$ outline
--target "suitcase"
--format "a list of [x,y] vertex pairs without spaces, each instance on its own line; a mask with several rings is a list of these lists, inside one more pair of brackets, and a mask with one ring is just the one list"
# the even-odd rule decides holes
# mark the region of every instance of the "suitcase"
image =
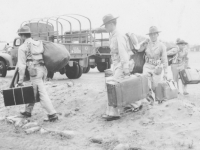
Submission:
[[33,103],[39,102],[39,99],[35,100],[33,88],[33,86],[25,86],[23,87],[11,88],[3,90],[3,92],[4,102],[5,106],[11,106],[24,104]]
[[179,75],[180,73],[180,77],[181,79],[183,84],[196,84],[200,83],[200,73],[195,69],[185,69],[181,71],[180,71]]
[[160,101],[164,100],[168,100],[173,99],[178,97],[178,90],[175,86],[175,85],[174,81],[165,81],[162,83],[158,83],[158,86],[156,87],[155,94],[156,100]]
[[147,76],[143,75],[140,76],[132,75],[131,76],[120,80],[120,81],[113,80],[106,83],[107,87],[108,100],[108,104],[109,106],[118,107],[122,107],[147,97],[148,91],[149,93],[148,80]]

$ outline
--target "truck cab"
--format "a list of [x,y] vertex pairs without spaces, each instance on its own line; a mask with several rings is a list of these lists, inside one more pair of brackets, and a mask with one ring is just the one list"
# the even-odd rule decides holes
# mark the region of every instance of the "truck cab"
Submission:
[[0,77],[5,77],[7,75],[7,71],[12,70],[14,70],[17,64],[18,48],[22,43],[21,39],[19,38],[15,38],[13,42],[13,47],[10,47],[12,48],[8,50],[4,50],[0,51]]

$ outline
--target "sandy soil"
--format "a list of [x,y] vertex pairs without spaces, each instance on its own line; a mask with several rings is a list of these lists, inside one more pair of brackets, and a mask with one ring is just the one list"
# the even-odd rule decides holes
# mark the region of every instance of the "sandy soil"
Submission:
[[[123,114],[120,120],[109,122],[102,120],[100,116],[104,113],[106,104],[107,97],[105,87],[105,83],[104,74],[94,69],[77,80],[68,80],[66,76],[56,73],[54,80],[46,83],[47,90],[59,115],[59,121],[54,123],[47,123],[43,122],[43,119],[46,115],[39,102],[34,109],[31,121],[37,121],[43,128],[62,130],[71,130],[77,133],[73,139],[67,139],[57,135],[53,135],[49,134],[45,135],[37,133],[27,135],[21,130],[14,127],[14,126],[3,121],[0,122],[0,150],[6,150],[10,149],[17,150],[100,150],[111,150],[120,143],[127,143],[135,147],[141,148],[143,150],[186,150],[190,149],[195,150],[200,150],[200,91],[199,93],[200,85],[188,85],[189,96],[183,96],[181,93],[178,98],[171,100],[159,105],[157,104],[152,107],[145,104],[141,111],[134,113],[129,113]],[[23,110],[24,106],[4,107],[3,98],[4,97],[0,96],[0,117],[7,115],[10,116],[18,114],[20,110]],[[192,67],[200,69],[200,53],[196,52],[190,53],[190,63]],[[6,78],[0,78],[0,88],[6,88],[8,85],[14,72],[10,71]],[[100,144],[90,142],[90,138],[99,138],[104,141]],[[73,83],[73,87],[68,87],[69,83]]]

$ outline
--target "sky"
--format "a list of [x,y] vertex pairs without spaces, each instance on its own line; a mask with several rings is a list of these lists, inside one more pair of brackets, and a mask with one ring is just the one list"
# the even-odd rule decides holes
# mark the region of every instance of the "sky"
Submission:
[[[0,0],[0,41],[4,41],[11,42],[17,35],[17,31],[23,21],[30,20],[34,18],[41,18],[61,15],[68,14],[80,14],[86,16],[91,19],[92,24],[92,28],[98,28],[102,23],[102,19],[104,15],[108,14],[112,14],[117,17],[119,17],[117,21],[117,29],[124,33],[129,32],[137,34],[146,37],[150,26],[157,26],[160,31],[160,39],[170,42],[175,42],[177,38],[183,39],[191,44],[200,44],[200,1],[198,0]],[[89,28],[88,24],[85,20],[81,20],[82,22],[82,28],[88,29]],[[67,32],[69,29],[69,25],[64,23],[64,28]],[[77,29],[77,22],[73,22],[73,29]]]

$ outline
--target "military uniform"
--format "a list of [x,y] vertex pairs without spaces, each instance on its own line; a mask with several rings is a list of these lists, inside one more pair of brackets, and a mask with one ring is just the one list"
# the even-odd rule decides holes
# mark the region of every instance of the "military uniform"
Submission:
[[[109,38],[111,53],[111,57],[113,65],[113,75],[111,78],[107,78],[107,82],[109,79],[113,79],[116,80],[124,77],[124,69],[127,69],[131,71],[131,68],[133,68],[132,64],[130,62],[130,56],[133,54],[131,50],[130,49],[129,45],[128,41],[129,42],[126,36],[121,34],[119,31],[115,30],[111,33],[110,38],[110,40]],[[107,109],[106,114],[110,116],[119,116],[119,110],[120,109],[116,108],[110,106],[107,106]]]
[[[168,52],[169,55],[175,55],[173,59],[172,60],[171,68],[173,76],[174,81],[178,83],[179,76],[179,72],[182,70],[187,68],[188,66],[188,50],[189,49],[185,48],[182,50],[180,50],[178,46],[177,47],[172,49],[169,51]],[[183,91],[186,92],[187,86],[188,85],[183,85]]]
[[113,65],[113,74],[115,79],[120,78],[124,76],[123,71],[125,69],[129,69],[130,65],[130,56],[132,53],[132,51],[130,49],[127,37],[124,35],[123,35],[116,30],[115,30],[111,33],[109,43],[110,41],[111,57]]
[[[47,70],[42,59],[42,54],[37,55],[37,60],[33,59],[33,57],[30,51],[30,43],[36,42],[30,38],[27,38],[24,43],[19,47],[18,52],[18,62],[17,66],[19,71],[19,80],[18,84],[23,83],[24,76],[26,67],[28,67],[28,70],[33,68],[37,71],[36,76],[30,77],[30,79],[33,85],[35,97],[36,97],[37,93],[39,94],[40,102],[41,104],[47,112],[49,116],[50,115],[55,114],[56,112],[48,95],[45,88],[44,84],[44,80],[47,74]],[[25,112],[31,113],[33,109],[34,105],[35,104],[27,104],[25,107]]]
[[179,47],[175,47],[177,48],[174,48],[169,51],[168,52],[169,55],[175,55],[173,59],[172,58],[172,62],[171,67],[174,81],[178,82],[178,75],[179,71],[187,68],[188,66],[188,49],[184,48],[186,49],[180,50]]
[[[156,86],[157,88],[158,83],[163,81],[163,73],[166,72],[167,72],[168,62],[167,56],[166,49],[165,45],[161,42],[160,41],[152,42],[150,41],[147,46],[146,50],[145,63],[143,67],[143,74],[147,74],[148,75],[150,91],[151,93],[153,89],[154,93],[155,91]],[[161,70],[165,70],[160,73],[161,74],[156,74],[155,71],[156,70],[158,66],[164,68]],[[149,94],[152,95],[152,93]]]

